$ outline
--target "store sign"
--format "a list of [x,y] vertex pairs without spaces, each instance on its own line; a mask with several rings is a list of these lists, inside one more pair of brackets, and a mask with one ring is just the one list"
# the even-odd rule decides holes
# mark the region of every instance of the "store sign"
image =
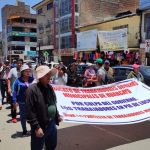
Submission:
[[23,54],[23,51],[21,50],[13,50],[13,52],[12,50],[13,54]]
[[119,50],[124,50],[128,48],[127,39],[127,28],[123,29],[122,29],[110,31],[99,31],[98,33],[98,37],[100,46],[100,50],[111,50],[109,51],[114,50],[112,51]]
[[24,45],[37,46],[37,43],[35,42],[28,42],[16,41],[11,41],[10,44],[15,45]]
[[81,51],[92,49],[96,49],[97,43],[97,35],[98,31],[96,30],[88,30],[90,31],[80,32],[82,33],[77,33],[77,50],[79,51],[83,50]]
[[74,54],[74,49],[61,49],[60,51],[58,50],[54,50],[53,53],[54,55],[58,55],[59,57],[59,55],[64,56],[73,56]]
[[140,7],[138,7],[142,10],[149,9],[150,7],[150,0],[140,0]]
[[36,37],[36,33],[26,32],[17,32],[13,31],[7,34],[10,36],[23,36]]
[[27,56],[34,57],[38,56],[36,51],[27,51]]

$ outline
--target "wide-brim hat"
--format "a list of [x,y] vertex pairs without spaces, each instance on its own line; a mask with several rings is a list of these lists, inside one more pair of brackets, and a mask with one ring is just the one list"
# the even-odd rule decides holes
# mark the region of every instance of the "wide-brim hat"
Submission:
[[136,69],[141,67],[139,66],[141,65],[136,64],[133,64],[132,67]]
[[51,69],[47,66],[46,65],[42,65],[36,68],[36,75],[37,79],[39,79],[43,77],[49,73],[52,75],[50,76],[54,76],[57,72],[57,69],[55,68]]

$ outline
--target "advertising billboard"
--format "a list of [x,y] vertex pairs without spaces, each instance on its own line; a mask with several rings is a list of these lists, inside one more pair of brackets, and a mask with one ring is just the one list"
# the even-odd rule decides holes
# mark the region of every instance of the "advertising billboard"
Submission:
[[97,35],[98,31],[96,30],[90,30],[88,31],[77,33],[77,49],[78,51],[82,50],[82,51],[86,50],[85,51],[87,50],[96,49],[97,43]]
[[127,28],[125,28],[123,29],[116,30],[110,31],[100,31],[98,32],[98,36],[100,48],[100,50],[114,50],[112,51],[119,50],[124,50],[128,48],[127,33]]

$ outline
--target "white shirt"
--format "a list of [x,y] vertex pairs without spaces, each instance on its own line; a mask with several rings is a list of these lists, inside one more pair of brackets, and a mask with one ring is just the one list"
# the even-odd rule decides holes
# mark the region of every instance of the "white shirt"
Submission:
[[[105,81],[106,71],[105,73],[104,69],[100,68],[97,72],[97,76],[102,76],[102,80]],[[102,85],[100,80],[99,82],[98,80],[97,85],[99,85],[97,86]]]
[[52,83],[58,85],[66,85],[66,84],[68,80],[68,75],[66,73],[62,76],[58,76],[58,71],[56,74],[52,79]]

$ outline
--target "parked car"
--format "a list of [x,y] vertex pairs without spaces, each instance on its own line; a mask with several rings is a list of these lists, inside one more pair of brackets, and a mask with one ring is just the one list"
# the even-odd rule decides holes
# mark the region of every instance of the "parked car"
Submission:
[[80,64],[78,65],[77,66],[77,74],[80,76],[84,76],[85,71],[88,67],[88,65],[86,64]]
[[50,69],[54,68],[55,65],[59,65],[59,63],[57,62],[53,62],[53,61],[49,63],[46,62],[44,63],[50,67]]
[[[114,78],[116,82],[127,79],[127,77],[131,70],[132,71],[133,70],[132,66],[115,66],[111,68],[115,69],[114,70]],[[141,66],[140,68],[140,72],[144,77],[144,81],[146,85],[150,86],[150,66]]]

